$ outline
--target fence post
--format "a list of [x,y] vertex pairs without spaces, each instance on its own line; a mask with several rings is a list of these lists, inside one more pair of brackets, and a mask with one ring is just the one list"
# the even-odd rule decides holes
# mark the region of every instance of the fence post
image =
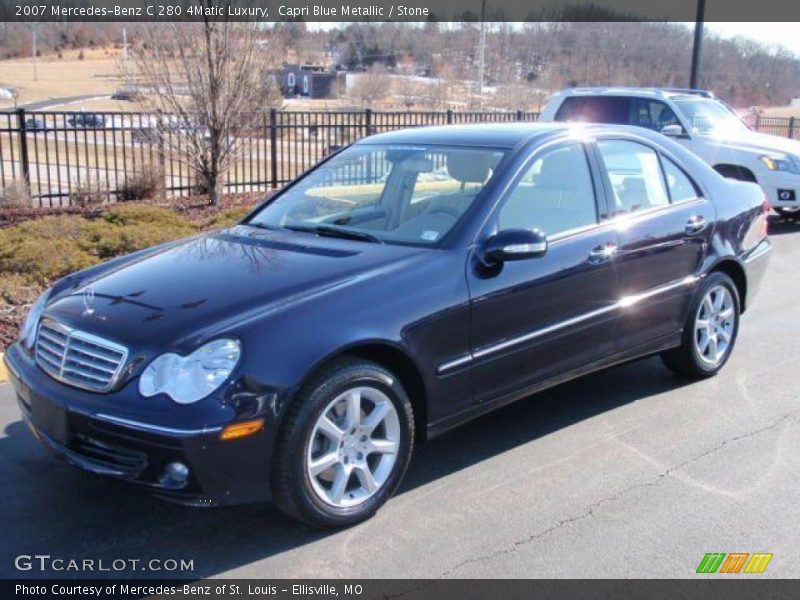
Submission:
[[758,113],[756,113],[755,118],[754,128],[756,131],[760,131],[760,127],[761,115]]
[[788,135],[789,139],[793,139],[795,121],[795,117],[791,116],[789,119],[788,131]]
[[271,186],[273,190],[277,189],[278,183],[278,174],[277,163],[278,159],[277,146],[277,120],[276,109],[272,108],[270,111],[269,127],[270,143],[271,181]]
[[448,125],[453,123],[453,113],[452,109],[447,109],[446,114],[446,121]]
[[365,132],[364,136],[370,135],[372,124],[372,109],[366,107],[365,112]]
[[19,152],[20,156],[21,168],[24,183],[28,191],[31,192],[29,159],[27,141],[27,125],[24,107],[17,110],[18,126]]
[[520,109],[519,108],[516,112],[516,120],[518,121],[522,121],[523,119],[523,111]]

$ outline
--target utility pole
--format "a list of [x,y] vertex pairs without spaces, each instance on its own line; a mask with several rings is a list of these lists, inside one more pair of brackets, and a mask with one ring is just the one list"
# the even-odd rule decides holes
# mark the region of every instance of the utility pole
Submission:
[[37,62],[37,42],[36,25],[32,24],[31,28],[32,32],[32,47],[33,69],[33,80],[36,81],[38,80]]
[[479,108],[483,110],[484,69],[485,49],[486,33],[485,29],[486,25],[485,21],[486,15],[486,0],[482,0],[481,6],[480,25],[479,59],[478,87],[479,103]]
[[705,9],[705,0],[697,0],[697,9],[694,34],[694,38],[689,87],[693,89],[698,88],[698,72],[701,55],[703,36],[704,17]]

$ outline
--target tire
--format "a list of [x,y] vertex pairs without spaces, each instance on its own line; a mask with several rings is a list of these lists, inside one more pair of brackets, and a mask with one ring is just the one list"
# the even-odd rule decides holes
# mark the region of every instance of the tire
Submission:
[[[711,377],[720,371],[729,358],[734,348],[738,333],[740,318],[740,299],[736,285],[725,273],[713,272],[702,281],[692,301],[683,330],[681,345],[665,352],[661,356],[667,367],[677,374],[686,377],[696,379]],[[723,308],[718,316],[715,302],[721,299]],[[706,330],[701,325],[705,322],[710,322]]]
[[350,526],[370,518],[393,494],[401,482],[409,462],[414,442],[414,421],[412,407],[404,388],[397,377],[381,365],[360,359],[342,359],[322,369],[300,391],[288,409],[281,426],[272,473],[273,502],[283,513],[314,527],[325,528]]
[[800,207],[773,207],[776,212],[780,215],[788,220],[800,220]]

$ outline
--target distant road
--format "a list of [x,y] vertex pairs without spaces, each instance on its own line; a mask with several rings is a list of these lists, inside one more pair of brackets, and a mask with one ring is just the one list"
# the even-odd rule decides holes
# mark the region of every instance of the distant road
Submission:
[[70,103],[90,100],[104,98],[108,95],[89,94],[91,95],[81,95],[53,98],[21,105],[18,105],[18,108],[22,108],[26,110],[36,111],[45,110],[52,106],[57,106]]

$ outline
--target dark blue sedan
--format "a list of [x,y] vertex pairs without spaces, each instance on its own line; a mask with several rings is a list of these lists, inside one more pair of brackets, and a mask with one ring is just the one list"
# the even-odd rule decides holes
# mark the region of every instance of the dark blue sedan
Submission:
[[758,185],[724,179],[701,160],[660,134],[617,126],[546,124],[503,124],[414,129],[373,136],[340,151],[265,202],[234,228],[155,247],[91,268],[58,281],[33,307],[19,339],[5,355],[22,411],[37,438],[68,461],[94,473],[129,481],[167,499],[197,506],[270,500],[287,514],[317,526],[347,526],[371,516],[399,486],[415,445],[495,408],[592,371],[648,355],[661,354],[667,366],[682,376],[698,378],[716,374],[732,354],[742,313],[754,299],[771,249],[766,230],[768,206]]

